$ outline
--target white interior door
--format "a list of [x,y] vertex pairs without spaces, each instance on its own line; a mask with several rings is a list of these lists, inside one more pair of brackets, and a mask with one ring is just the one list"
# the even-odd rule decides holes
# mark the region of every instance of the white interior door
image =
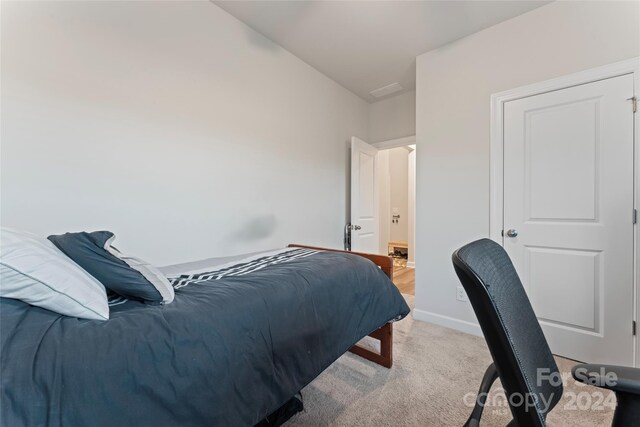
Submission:
[[356,137],[352,137],[351,144],[351,222],[352,226],[351,237],[351,245],[353,251],[373,253],[378,253],[379,249],[378,211],[377,170],[377,149]]
[[633,309],[633,112],[628,98],[633,96],[633,75],[624,75],[591,83],[506,102],[504,112],[504,244],[518,271],[553,352],[580,361],[634,366],[632,329]]

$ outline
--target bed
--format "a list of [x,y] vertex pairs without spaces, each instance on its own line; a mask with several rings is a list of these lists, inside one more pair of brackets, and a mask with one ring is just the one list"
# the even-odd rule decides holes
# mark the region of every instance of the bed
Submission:
[[[110,320],[104,322],[68,317],[12,299],[0,298],[0,325],[1,425],[93,425],[193,426],[210,425],[253,426],[281,407],[347,350],[386,366],[391,367],[391,322],[403,319],[410,309],[392,282],[392,265],[388,257],[317,249],[292,245],[285,249],[225,259],[213,259],[163,268],[175,290],[175,301],[166,305],[150,305],[116,296],[110,298]],[[368,334],[381,340],[381,352],[377,353],[354,345]]]

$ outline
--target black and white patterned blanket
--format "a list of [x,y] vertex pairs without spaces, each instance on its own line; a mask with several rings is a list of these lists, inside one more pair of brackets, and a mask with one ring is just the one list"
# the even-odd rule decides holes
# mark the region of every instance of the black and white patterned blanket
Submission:
[[[209,271],[190,274],[185,274],[174,277],[169,277],[169,281],[175,290],[182,288],[191,284],[201,283],[219,280],[225,277],[240,276],[246,275],[269,266],[292,261],[298,259],[308,257],[320,251],[316,250],[303,248],[291,248],[293,249],[283,251],[268,255],[254,257],[247,260],[240,260],[229,265],[222,265]],[[117,294],[110,294],[108,297],[108,303],[110,307],[120,305],[129,301],[128,299]]]
[[183,275],[169,279],[174,289],[179,289],[190,284],[201,283],[215,280],[219,280],[225,277],[240,276],[246,275],[262,269],[266,267],[307,257],[319,252],[315,250],[299,248],[284,252],[262,257],[230,266],[223,266],[215,270],[207,272]]

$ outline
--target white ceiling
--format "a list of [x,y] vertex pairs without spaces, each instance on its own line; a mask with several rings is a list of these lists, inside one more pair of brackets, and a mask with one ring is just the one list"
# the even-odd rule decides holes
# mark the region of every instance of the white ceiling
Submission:
[[406,91],[415,89],[415,57],[423,53],[541,6],[550,1],[354,1],[213,1],[219,6],[254,29],[369,102],[377,100],[368,92],[398,81]]

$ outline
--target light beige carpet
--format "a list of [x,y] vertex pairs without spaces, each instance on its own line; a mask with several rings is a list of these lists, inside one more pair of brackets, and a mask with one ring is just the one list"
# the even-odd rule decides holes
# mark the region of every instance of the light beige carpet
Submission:
[[[463,426],[472,408],[466,405],[464,398],[468,393],[476,393],[485,370],[491,361],[484,339],[415,320],[410,316],[394,325],[394,367],[387,369],[349,353],[345,354],[302,391],[305,410],[290,420],[285,427],[304,426]],[[563,397],[548,417],[548,425],[553,426],[610,426],[613,411],[611,407],[599,404],[601,390],[575,383],[569,372],[575,362],[557,357],[558,365],[567,379]],[[494,404],[485,408],[481,426],[504,426],[512,419],[505,402],[497,397]],[[494,386],[489,397],[490,403],[500,387],[499,380]],[[615,403],[614,397],[608,397],[607,404]],[[409,303],[413,307],[412,297],[405,296]],[[471,403],[475,397],[467,398]]]

